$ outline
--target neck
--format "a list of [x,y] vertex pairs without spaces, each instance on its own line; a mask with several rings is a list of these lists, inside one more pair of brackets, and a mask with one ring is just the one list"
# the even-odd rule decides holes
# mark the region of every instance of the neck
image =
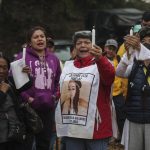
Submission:
[[45,51],[44,50],[40,51],[35,50],[35,53],[39,56],[44,56],[45,55]]

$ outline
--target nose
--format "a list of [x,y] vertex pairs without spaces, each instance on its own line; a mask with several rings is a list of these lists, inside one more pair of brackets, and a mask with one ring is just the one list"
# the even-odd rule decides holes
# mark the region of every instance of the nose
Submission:
[[83,47],[86,45],[85,42],[82,42],[81,45]]
[[42,39],[42,37],[39,36],[38,39],[40,42]]

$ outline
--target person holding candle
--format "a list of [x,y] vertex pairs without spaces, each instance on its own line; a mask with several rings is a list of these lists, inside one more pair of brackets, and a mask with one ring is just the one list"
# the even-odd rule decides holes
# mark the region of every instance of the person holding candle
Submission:
[[[109,138],[112,136],[111,111],[110,106],[110,96],[111,86],[114,80],[115,75],[115,71],[112,65],[105,56],[102,56],[102,49],[96,45],[92,45],[92,35],[91,31],[79,31],[74,34],[73,38],[73,42],[76,53],[76,57],[75,60],[71,60],[66,62],[61,74],[60,83],[60,92],[61,90],[60,99],[55,110],[56,125],[57,137],[64,137],[66,145],[66,150],[98,150],[107,150]],[[62,102],[66,100],[64,95],[67,94],[68,89],[68,85],[70,80],[74,83],[79,82],[82,84],[82,88],[80,88],[80,92],[78,92],[78,96],[85,100],[87,104],[86,107],[87,111],[82,116],[82,113],[78,114],[78,113],[65,114],[62,112],[63,108],[61,107]],[[78,106],[78,112],[82,110]],[[80,85],[76,84],[76,88]]]
[[150,93],[149,95],[150,87],[150,27],[143,27],[139,32],[140,42],[136,43],[137,47],[136,49],[134,46],[135,45],[135,41],[134,41],[131,36],[129,40],[129,38],[125,38],[125,47],[127,51],[129,51],[129,49],[132,45],[134,47],[134,51],[135,52],[130,53],[129,52],[130,56],[129,58],[127,52],[124,54],[118,66],[117,65],[116,74],[117,76],[122,77],[128,78],[128,88],[127,97],[125,105],[125,110],[127,119],[126,119],[123,133],[122,142],[125,146],[125,150],[149,150],[150,144],[149,140],[150,130]]
[[[41,118],[43,122],[43,129],[40,133],[35,135],[35,138],[36,150],[49,150],[50,139],[51,135],[53,122],[52,123],[53,117],[52,117],[55,107],[55,100],[57,96],[57,89],[58,89],[60,73],[61,73],[60,63],[58,59],[54,54],[49,52],[46,48],[47,44],[46,37],[46,32],[44,28],[39,26],[36,26],[29,30],[28,34],[27,35],[27,42],[26,40],[27,45],[25,59],[25,64],[29,67],[31,71],[30,75],[33,79],[33,83],[32,87],[25,91],[21,93],[21,98],[22,96],[23,101],[30,103],[30,104],[35,110]],[[17,58],[18,59],[22,58],[22,54],[19,54]]]

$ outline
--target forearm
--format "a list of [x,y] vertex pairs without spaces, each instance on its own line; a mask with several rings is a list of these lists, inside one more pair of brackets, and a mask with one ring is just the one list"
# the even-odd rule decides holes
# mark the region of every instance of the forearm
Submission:
[[133,58],[134,60],[133,55],[129,60],[127,55],[126,52],[123,56],[116,69],[116,76],[127,78],[129,75],[130,74],[133,63]]
[[102,56],[97,61],[97,63],[98,69],[100,73],[101,82],[103,82],[103,84],[107,85],[111,85],[113,83],[115,75],[115,71],[114,66],[110,63],[106,57]]
[[142,44],[141,43],[141,47],[139,53],[138,59],[144,61],[142,60],[146,60],[150,59],[150,50],[147,48]]

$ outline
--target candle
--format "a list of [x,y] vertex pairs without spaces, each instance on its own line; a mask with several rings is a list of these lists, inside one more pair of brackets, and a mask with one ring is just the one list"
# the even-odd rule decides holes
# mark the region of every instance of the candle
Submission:
[[[130,55],[134,52],[133,47],[130,47],[128,53],[127,51],[128,59],[130,59]],[[133,36],[133,28],[131,26],[130,32],[130,36]]]
[[93,25],[92,34],[92,46],[95,45],[95,27]]
[[25,66],[25,61],[26,51],[26,47],[23,48],[23,53],[22,58],[24,66]]
[[133,36],[133,28],[131,28],[130,31],[130,36]]

